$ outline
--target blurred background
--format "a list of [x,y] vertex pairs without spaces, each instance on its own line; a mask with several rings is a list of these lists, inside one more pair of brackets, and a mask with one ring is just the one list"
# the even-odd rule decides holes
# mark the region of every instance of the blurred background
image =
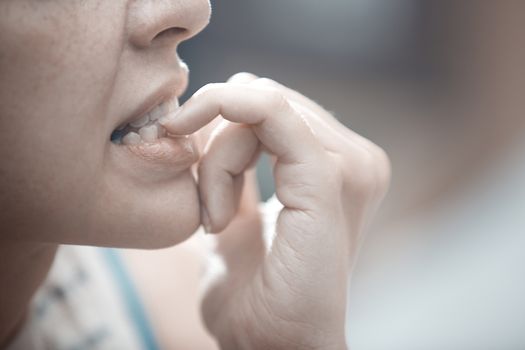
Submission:
[[[181,57],[191,65],[191,83],[186,98],[206,83],[224,81],[236,72],[247,71],[274,79],[299,91],[315,100],[329,110],[342,122],[390,151],[394,165],[408,162],[425,162],[426,153],[421,149],[417,153],[413,148],[415,142],[423,140],[431,147],[440,141],[434,139],[440,128],[447,127],[439,110],[446,108],[444,95],[454,95],[460,87],[454,81],[453,53],[446,48],[461,45],[455,11],[461,9],[454,2],[405,0],[331,0],[324,2],[309,0],[242,0],[223,0],[213,4],[212,24],[195,39],[183,44],[180,51]],[[266,198],[273,193],[270,175],[264,162],[260,169],[262,196]],[[404,177],[403,166],[398,166],[395,181]],[[392,132],[404,128],[402,133]]]
[[[383,147],[390,155],[393,165],[392,188],[363,248],[350,291],[347,330],[352,349],[525,349],[525,253],[525,194],[521,184],[525,147],[520,143],[525,117],[524,41],[525,27],[525,1],[351,0],[222,0],[214,2],[212,24],[197,38],[182,45],[180,55],[191,67],[191,83],[186,98],[206,83],[224,81],[236,72],[245,71],[274,79],[307,95],[329,110],[344,124]],[[264,159],[258,169],[263,199],[273,194],[271,172]],[[513,153],[507,149],[520,149]]]
[[[438,63],[425,47],[425,36],[431,35],[427,20],[421,18],[426,8],[411,0],[333,0],[326,2],[310,0],[264,0],[222,0],[214,3],[212,23],[198,38],[182,45],[181,56],[191,64],[191,84],[188,94],[192,93],[205,83],[223,81],[236,72],[246,71],[276,80],[297,90],[314,99],[331,111],[344,123],[380,143],[389,144],[387,129],[396,118],[384,118],[384,110],[391,110],[393,103],[398,110],[402,103],[398,98],[408,98],[435,77]],[[270,173],[264,160],[259,168],[262,196],[267,199],[273,192]],[[391,91],[397,91],[398,96],[393,96]]]

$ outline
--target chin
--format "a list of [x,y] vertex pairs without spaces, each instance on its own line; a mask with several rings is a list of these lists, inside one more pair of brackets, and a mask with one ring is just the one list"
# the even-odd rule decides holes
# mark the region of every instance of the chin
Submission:
[[146,180],[142,182],[130,181],[120,181],[109,184],[105,195],[100,197],[99,205],[95,209],[92,222],[93,229],[76,244],[117,247],[121,248],[154,249],[165,248],[181,243],[193,235],[200,226],[200,204],[197,186],[191,171],[188,170],[171,179],[159,182],[150,182]]

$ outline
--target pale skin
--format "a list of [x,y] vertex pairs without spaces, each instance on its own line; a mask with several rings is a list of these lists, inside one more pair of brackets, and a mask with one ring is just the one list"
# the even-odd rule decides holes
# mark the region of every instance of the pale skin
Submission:
[[[170,163],[152,164],[132,157],[117,160],[108,136],[119,120],[130,115],[153,90],[173,91],[178,96],[186,88],[187,70],[174,54],[177,45],[198,32],[207,24],[210,11],[207,0],[181,1],[70,1],[4,0],[0,4],[0,155],[3,164],[0,170],[0,285],[10,287],[0,289],[0,344],[5,344],[17,333],[32,294],[45,277],[59,243],[66,243],[141,248],[175,247],[160,251],[133,250],[126,253],[126,260],[142,294],[160,343],[166,348],[215,348],[215,338],[224,348],[344,347],[343,324],[344,297],[350,262],[364,223],[369,220],[389,180],[388,162],[380,149],[337,123],[330,114],[306,98],[274,82],[246,74],[236,75],[230,82],[205,88],[206,92],[193,98],[180,122],[171,126],[175,133],[190,132],[223,113],[228,125],[206,146],[212,123],[195,134],[202,139],[200,170],[201,178],[197,183],[188,169],[175,171]],[[464,133],[447,154],[438,149],[428,155],[436,169],[450,169],[451,178],[460,184],[475,175],[444,162],[467,164],[464,160],[505,148],[507,141],[523,132],[523,50],[519,44],[523,33],[523,3],[481,3],[474,8],[469,6],[464,15],[476,14],[465,61],[471,69],[465,73],[474,112],[463,114]],[[255,183],[247,159],[254,153],[253,144],[272,152],[285,170],[275,174],[278,178],[297,171],[308,187],[284,181],[278,183],[285,208],[271,255],[267,255],[261,240]],[[217,276],[209,286],[202,308],[207,328],[201,323],[198,289],[200,256],[179,243],[190,237],[201,222],[201,209],[208,210],[212,231],[220,231],[218,252],[231,268],[223,280],[239,282],[233,287]],[[297,124],[302,136],[311,141],[306,155],[302,139],[287,131],[287,124],[276,124],[275,134],[262,127],[282,120]],[[436,188],[432,172],[426,167],[410,171],[409,181],[427,181],[429,189]],[[164,286],[144,283],[153,273],[188,282],[184,289],[179,282]],[[240,98],[230,101],[229,95],[241,84],[249,85]],[[243,193],[232,191],[239,181],[238,173],[245,174]],[[457,155],[465,139],[472,140],[464,158]],[[330,231],[313,231],[330,219]],[[301,190],[311,189],[303,202],[298,200]],[[233,147],[233,140],[241,141],[250,147]],[[304,172],[297,168],[314,165],[315,171]],[[245,109],[255,110],[259,113],[238,114]],[[277,135],[286,132],[285,146]],[[449,119],[451,129],[456,129],[456,120]],[[228,205],[217,206],[218,196]],[[333,198],[326,194],[342,188]],[[324,254],[335,246],[329,259]],[[195,117],[195,109],[204,112]],[[145,235],[143,223],[149,228]]]
[[[0,284],[8,287],[1,290],[0,343],[5,344],[18,330],[31,297],[47,273],[58,244],[65,243],[138,248],[158,248],[176,245],[190,237],[200,224],[218,234],[218,251],[230,268],[227,275],[214,277],[201,304],[205,327],[222,348],[263,349],[346,348],[344,330],[346,289],[353,260],[364,230],[388,188],[390,173],[389,159],[379,147],[338,123],[328,112],[304,96],[273,81],[239,73],[227,83],[205,86],[181,108],[176,118],[161,121],[171,135],[199,135],[206,145],[195,165],[182,158],[173,140],[164,138],[152,145],[116,146],[108,138],[113,130],[140,110],[137,101],[157,101],[167,94],[181,95],[187,83],[187,69],[174,53],[178,44],[201,31],[209,21],[210,9],[207,0],[141,1],[62,1],[8,0],[0,3],[0,70],[2,77],[0,84],[0,153],[4,163],[0,175],[1,197],[1,251]],[[276,195],[284,206],[277,223],[271,253],[262,245],[253,176],[250,170],[261,149],[273,155]],[[201,330],[198,317],[187,317]],[[191,167],[198,169],[198,180],[193,176]],[[212,122],[224,118],[216,129]],[[211,138],[207,137],[210,128],[215,130]]]

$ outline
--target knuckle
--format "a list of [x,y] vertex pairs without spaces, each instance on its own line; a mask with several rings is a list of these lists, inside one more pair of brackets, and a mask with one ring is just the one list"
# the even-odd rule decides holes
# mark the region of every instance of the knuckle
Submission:
[[366,151],[362,151],[359,158],[359,171],[356,171],[354,180],[356,185],[364,191],[369,191],[374,188],[376,184],[375,171],[376,166],[374,157],[371,153]]
[[265,92],[265,97],[264,99],[266,104],[273,110],[286,110],[290,109],[290,104],[288,100],[284,94],[278,90],[273,88],[266,91]]
[[248,72],[239,72],[235,74],[228,79],[229,82],[241,81],[245,81],[254,80],[258,78],[254,75]]
[[366,150],[362,150],[352,156],[350,161],[354,164],[347,173],[347,180],[350,184],[353,192],[357,194],[364,199],[374,196],[379,196],[387,191],[390,180],[390,162],[386,153],[380,148],[375,145],[373,149]]
[[279,84],[273,80],[265,77],[261,77],[263,78],[258,78],[258,79],[254,81],[254,84],[261,86],[271,87],[275,87],[275,88],[279,86]]

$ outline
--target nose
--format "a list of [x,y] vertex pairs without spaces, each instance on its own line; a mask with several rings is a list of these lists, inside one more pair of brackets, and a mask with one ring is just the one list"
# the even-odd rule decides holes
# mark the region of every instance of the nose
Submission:
[[153,46],[161,46],[166,45],[175,46],[181,42],[190,38],[204,29],[209,22],[211,13],[211,9],[209,0],[133,0],[129,6],[127,27],[130,43],[137,48],[147,48]]

